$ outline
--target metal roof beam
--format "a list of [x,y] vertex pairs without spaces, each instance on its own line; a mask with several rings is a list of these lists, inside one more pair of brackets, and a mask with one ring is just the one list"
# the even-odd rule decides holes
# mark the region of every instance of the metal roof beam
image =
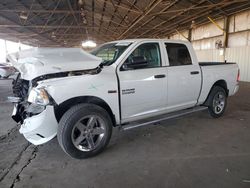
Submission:
[[127,30],[126,30],[120,35],[119,39],[123,38],[124,36],[125,35],[138,23],[147,15],[160,3],[163,1],[161,0],[157,0],[153,1],[148,7],[147,6],[143,14],[137,17],[130,26]]

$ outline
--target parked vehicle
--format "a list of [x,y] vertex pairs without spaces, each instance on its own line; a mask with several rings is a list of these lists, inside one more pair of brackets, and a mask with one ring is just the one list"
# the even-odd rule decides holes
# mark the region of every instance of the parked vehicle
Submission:
[[9,64],[5,63],[0,63],[0,78],[7,78],[11,75],[15,74],[16,70],[14,67]]
[[15,104],[13,115],[13,119],[21,123],[20,133],[30,142],[36,145],[46,143],[57,135],[59,143],[63,150],[72,157],[81,159],[91,157],[101,152],[108,144],[111,136],[113,127],[118,126],[124,129],[128,129],[171,118],[197,111],[207,109],[212,117],[218,118],[224,113],[227,103],[227,97],[233,95],[239,90],[239,69],[236,63],[222,63],[216,62],[198,63],[196,55],[190,43],[182,41],[178,41],[154,39],[137,39],[135,40],[123,40],[106,43],[89,54],[80,49],[63,49],[41,48],[19,54],[19,59],[16,66],[20,74],[13,84],[14,97],[10,98]]

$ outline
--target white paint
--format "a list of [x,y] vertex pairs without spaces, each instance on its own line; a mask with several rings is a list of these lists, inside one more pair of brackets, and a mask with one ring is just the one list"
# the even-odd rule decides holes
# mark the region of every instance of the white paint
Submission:
[[[30,142],[35,145],[39,145],[49,141],[50,140],[54,137],[56,136],[58,124],[55,117],[54,113],[54,109],[53,106],[47,106],[45,110],[41,113],[37,115],[31,117],[24,120],[24,122],[21,126],[19,132],[24,135],[25,138]],[[42,138],[36,134],[40,134],[45,138]]]
[[199,102],[200,104],[204,102],[206,99],[209,93],[210,89],[216,81],[220,80],[224,80],[226,81],[229,92],[229,96],[234,95],[237,90],[236,88],[238,88],[237,78],[238,70],[238,65],[236,64],[230,64],[232,65],[228,65],[210,66],[202,66],[203,81],[201,93],[199,100]]
[[30,80],[36,77],[46,74],[56,73],[61,72],[87,69],[91,69],[97,67],[101,63],[102,59],[92,55],[86,52],[79,48],[35,48],[19,52],[9,55],[8,57],[12,62],[15,67],[22,73],[21,76],[23,79]]
[[[207,97],[210,90],[215,82],[222,79],[226,81],[229,91],[229,95],[233,95],[237,88],[237,73],[238,67],[236,64],[228,65],[210,66],[200,67],[194,51],[190,43],[182,41],[165,40],[155,39],[138,39],[133,42],[117,60],[112,66],[105,66],[99,74],[91,75],[71,76],[67,77],[50,79],[39,82],[37,87],[43,87],[58,105],[70,99],[82,96],[91,96],[99,98],[105,101],[111,109],[117,124],[138,120],[173,111],[194,107],[197,103],[202,104]],[[54,115],[54,110],[53,106],[48,105],[42,113],[25,119],[20,131],[29,141],[35,144],[42,144],[53,138],[57,132],[57,122]],[[161,54],[161,58],[163,67],[145,69],[141,69],[129,71],[119,71],[121,66],[127,58],[136,48],[140,44],[150,42],[159,43]],[[173,67],[169,67],[166,48],[164,43],[178,43],[186,45],[190,53],[193,65]],[[72,69],[71,65],[77,62],[73,56],[73,62],[69,62],[69,57],[63,61],[64,70]],[[128,95],[122,95],[122,90],[132,89],[136,92]],[[120,82],[121,118],[119,109],[118,82]],[[160,74],[167,75],[163,78],[157,79],[153,76]],[[48,57],[55,57],[47,55],[46,62],[54,62]],[[201,69],[203,73],[203,81],[201,89]],[[193,71],[197,71],[200,73],[194,75],[190,74]],[[116,93],[109,93],[108,90],[116,90]],[[37,134],[42,134],[45,138],[40,138]],[[32,64],[39,69],[40,65]],[[65,49],[63,54],[67,54]],[[88,57],[83,54],[83,58]],[[201,90],[200,99],[198,97]],[[93,57],[89,56],[90,60]]]
[[[246,46],[244,47],[240,47],[228,48],[225,50],[225,60],[227,60],[227,62],[236,62],[238,65],[240,69],[240,80],[250,82],[250,46]],[[224,56],[220,56],[220,50],[196,50],[197,57],[200,62],[205,61],[223,61],[224,57]]]

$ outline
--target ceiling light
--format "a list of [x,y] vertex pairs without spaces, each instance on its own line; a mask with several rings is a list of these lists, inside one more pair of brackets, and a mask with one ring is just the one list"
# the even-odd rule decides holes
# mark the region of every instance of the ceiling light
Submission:
[[82,43],[82,47],[86,47],[89,48],[87,47],[92,48],[96,47],[96,43],[94,41],[88,40],[83,42]]
[[19,17],[24,20],[27,20],[28,18],[28,17],[27,13],[23,12],[21,12]]
[[83,5],[83,0],[78,0],[78,4],[81,5]]
[[192,19],[191,26],[190,25],[191,29],[195,29],[196,27],[197,26],[195,21],[193,20]]
[[51,36],[52,38],[56,38],[55,32],[52,32]]
[[87,24],[87,21],[84,17],[83,22],[83,24]]

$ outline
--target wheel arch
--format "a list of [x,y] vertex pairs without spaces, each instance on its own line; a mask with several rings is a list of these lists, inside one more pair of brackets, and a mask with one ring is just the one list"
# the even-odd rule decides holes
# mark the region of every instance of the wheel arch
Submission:
[[208,105],[208,101],[210,94],[212,90],[215,86],[219,86],[223,88],[225,90],[227,97],[229,93],[229,92],[226,81],[222,79],[221,80],[217,80],[212,86],[204,103],[205,107],[206,106]]
[[98,97],[92,96],[79,96],[77,97],[71,98],[59,104],[54,107],[55,116],[58,122],[59,122],[64,113],[68,110],[73,106],[81,103],[85,103],[94,104],[99,106],[105,109],[109,114],[111,118],[114,127],[115,125],[116,127],[116,121],[115,116],[112,111],[109,105],[102,99]]
[[227,86],[227,82],[224,80],[220,80],[216,81],[213,85],[212,88],[215,86],[219,86],[223,88],[225,91],[228,97],[228,95],[229,91]]

